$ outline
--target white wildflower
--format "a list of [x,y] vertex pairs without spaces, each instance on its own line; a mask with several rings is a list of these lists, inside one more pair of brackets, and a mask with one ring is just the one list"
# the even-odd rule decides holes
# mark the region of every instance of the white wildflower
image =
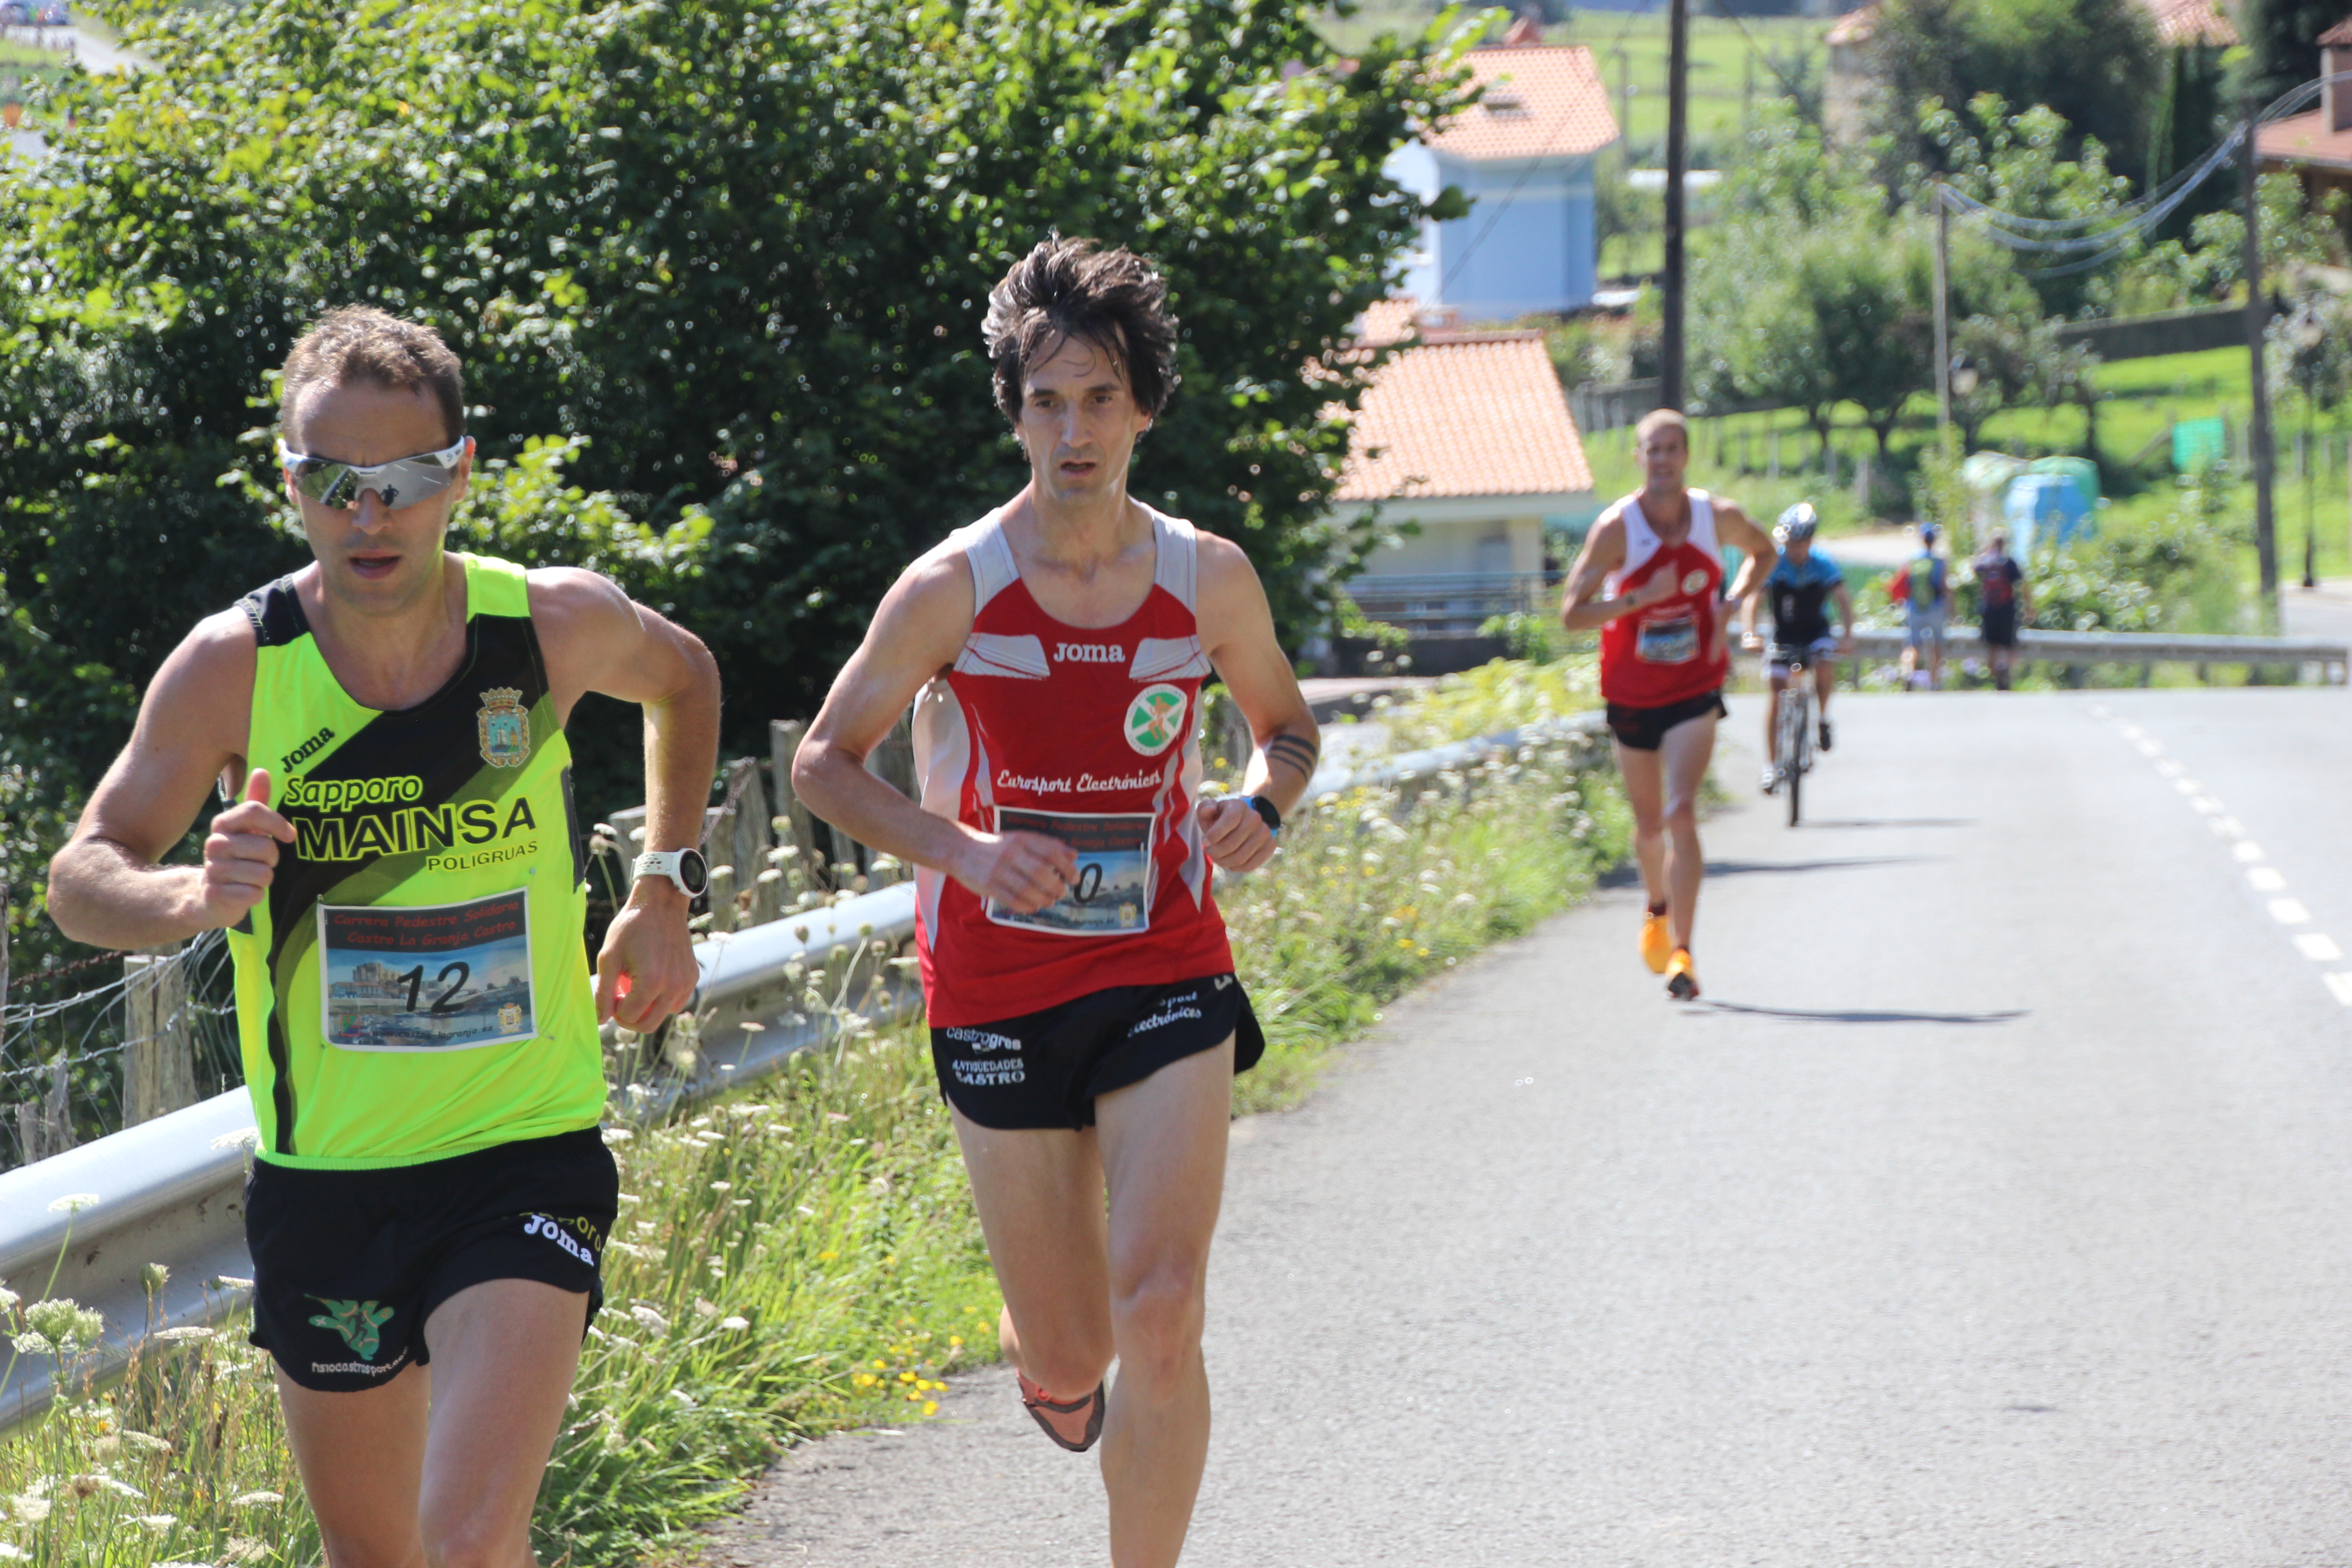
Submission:
[[724,1330],[734,1331],[745,1331],[750,1327],[749,1321],[739,1315],[730,1315],[720,1320],[719,1327]]
[[164,1513],[133,1516],[131,1522],[159,1533],[166,1532],[177,1523],[177,1516]]
[[632,1141],[635,1135],[630,1130],[615,1127],[605,1127],[602,1132],[603,1141],[607,1146],[624,1144]]
[[257,1490],[238,1495],[231,1500],[231,1507],[246,1507],[276,1506],[283,1503],[284,1499],[281,1494],[269,1490]]
[[99,1205],[102,1200],[99,1194],[66,1194],[52,1201],[47,1206],[49,1213],[75,1213]]
[[639,1304],[631,1308],[628,1315],[641,1326],[655,1332],[667,1332],[670,1326],[668,1321],[659,1311],[649,1306]]

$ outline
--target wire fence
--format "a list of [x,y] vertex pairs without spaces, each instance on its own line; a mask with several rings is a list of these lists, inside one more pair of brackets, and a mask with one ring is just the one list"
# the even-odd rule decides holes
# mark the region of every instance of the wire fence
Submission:
[[0,937],[0,1170],[28,1163],[216,1094],[243,1081],[229,956],[222,933],[210,931],[172,953],[107,954],[68,966],[9,975],[4,937]]

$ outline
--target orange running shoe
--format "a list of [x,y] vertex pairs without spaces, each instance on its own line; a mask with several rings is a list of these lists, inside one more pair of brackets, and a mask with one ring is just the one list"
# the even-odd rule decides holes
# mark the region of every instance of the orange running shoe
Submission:
[[1700,991],[1691,953],[1687,947],[1675,947],[1665,968],[1668,994],[1675,999],[1684,1001],[1695,1000],[1699,996]]
[[1104,1387],[1100,1384],[1091,1395],[1075,1402],[1056,1402],[1044,1389],[1015,1371],[1023,1405],[1052,1440],[1069,1452],[1086,1452],[1100,1436],[1107,1407]]
[[1666,972],[1671,954],[1675,951],[1668,916],[1664,912],[1645,912],[1639,944],[1642,957],[1653,973],[1662,974]]

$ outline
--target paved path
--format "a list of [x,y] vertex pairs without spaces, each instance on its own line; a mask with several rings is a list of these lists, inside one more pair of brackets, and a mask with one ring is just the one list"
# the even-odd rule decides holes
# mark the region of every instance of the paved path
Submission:
[[[1632,953],[1637,895],[1617,889],[1397,1007],[1303,1110],[1240,1125],[1213,1285],[1210,1345],[1220,1423],[1187,1563],[1196,1568],[1517,1565],[2137,1564],[2228,1568],[2352,1563],[2352,1016],[2295,936],[2352,945],[2352,694],[2311,689],[1839,699],[1841,743],[1808,791],[1818,820],[1792,833],[1766,807],[1718,816],[1699,943],[1708,1002],[1671,1006]],[[712,1563],[967,1567],[1105,1563],[1097,1473],[1028,1428],[1000,1371],[966,1379],[928,1426],[833,1439],[791,1455],[713,1547]],[[1753,751],[1731,751],[1724,779],[1752,777]],[[1736,742],[1759,722],[1751,698],[1735,705]]]

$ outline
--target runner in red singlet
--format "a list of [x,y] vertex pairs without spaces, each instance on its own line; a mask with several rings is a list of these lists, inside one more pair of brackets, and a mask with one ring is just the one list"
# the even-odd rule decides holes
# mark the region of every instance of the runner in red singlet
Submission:
[[[1181,1552],[1205,1458],[1210,1397],[1201,1348],[1207,1255],[1220,1202],[1233,1080],[1264,1048],[1212,894],[1213,868],[1244,873],[1270,858],[1282,816],[1303,797],[1320,744],[1254,571],[1239,548],[1129,496],[1129,458],[1173,390],[1176,330],[1160,278],[1134,254],[1057,238],[1038,246],[992,293],[985,328],[998,395],[1033,471],[1023,492],[923,555],[894,585],[811,728],[793,773],[803,801],[859,839],[918,865],[919,943],[934,1054],[1005,1302],[999,1335],[1032,1416],[1062,1447],[1083,1451],[1100,1436],[1116,1568],[1165,1568]],[[1213,674],[1224,681],[1258,739],[1240,798],[1200,796],[1199,693]],[[920,807],[866,771],[863,761],[914,700]]]
[[[1644,468],[1644,488],[1605,510],[1596,521],[1565,586],[1561,617],[1569,630],[1600,629],[1601,682],[1621,773],[1635,821],[1635,849],[1649,900],[1639,946],[1653,972],[1667,975],[1669,994],[1686,1001],[1700,994],[1690,949],[1704,863],[1696,805],[1711,756],[1728,662],[1726,635],[1733,608],[1753,592],[1777,552],[1769,537],[1735,504],[1684,486],[1689,457],[1687,426],[1681,414],[1661,409],[1645,416],[1636,427],[1636,450]],[[1740,549],[1745,559],[1727,596],[1723,592],[1725,542]]]

